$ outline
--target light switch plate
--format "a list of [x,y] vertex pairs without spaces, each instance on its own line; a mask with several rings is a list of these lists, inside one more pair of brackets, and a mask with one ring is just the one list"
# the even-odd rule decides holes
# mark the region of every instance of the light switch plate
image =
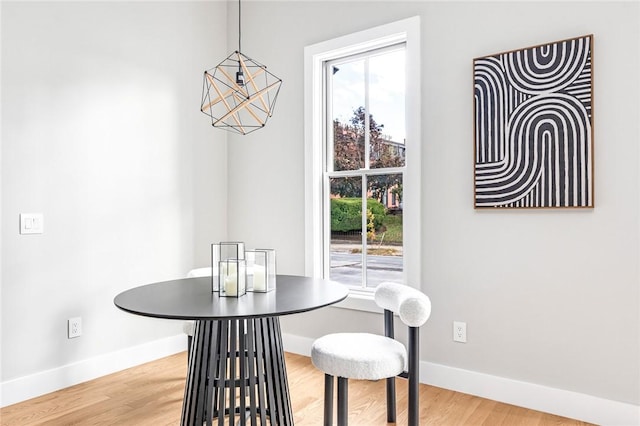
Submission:
[[20,234],[43,234],[43,213],[24,213],[20,215]]

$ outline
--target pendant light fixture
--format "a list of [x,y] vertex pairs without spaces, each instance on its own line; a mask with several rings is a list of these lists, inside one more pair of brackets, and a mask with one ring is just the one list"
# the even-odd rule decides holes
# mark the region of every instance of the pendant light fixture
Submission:
[[228,57],[215,67],[204,72],[203,89],[201,107],[201,111],[211,117],[213,127],[221,128],[244,135],[264,127],[267,121],[272,115],[275,104],[282,80],[268,71],[267,67],[241,53],[241,4],[238,0],[238,50],[232,53]]

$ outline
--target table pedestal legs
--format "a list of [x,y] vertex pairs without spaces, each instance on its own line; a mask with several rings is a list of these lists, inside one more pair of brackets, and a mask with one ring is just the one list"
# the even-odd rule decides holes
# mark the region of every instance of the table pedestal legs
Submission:
[[207,426],[217,425],[286,426],[293,425],[293,416],[290,403],[280,326],[278,317],[241,320],[197,321],[196,323],[190,355],[188,373],[183,404],[181,424],[185,426],[201,425],[206,422]]

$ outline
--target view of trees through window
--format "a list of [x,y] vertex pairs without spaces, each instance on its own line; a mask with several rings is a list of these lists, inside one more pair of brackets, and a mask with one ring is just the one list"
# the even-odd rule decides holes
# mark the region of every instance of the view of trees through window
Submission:
[[330,205],[330,278],[351,285],[361,287],[374,287],[384,281],[402,281],[403,259],[403,212],[402,195],[405,160],[404,127],[404,48],[396,46],[391,49],[384,49],[330,63],[331,71],[328,83],[329,115],[329,153],[326,168],[329,182],[328,201]]

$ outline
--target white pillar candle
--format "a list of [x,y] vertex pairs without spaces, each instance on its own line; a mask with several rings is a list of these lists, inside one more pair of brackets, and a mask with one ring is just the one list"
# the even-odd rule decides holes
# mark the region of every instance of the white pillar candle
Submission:
[[237,296],[238,294],[238,279],[237,274],[230,274],[225,277],[225,293],[230,296]]
[[222,274],[225,275],[236,275],[237,273],[237,264],[234,262],[221,262],[222,264]]
[[254,265],[253,270],[253,287],[254,291],[266,291],[266,283],[265,268],[260,265]]

